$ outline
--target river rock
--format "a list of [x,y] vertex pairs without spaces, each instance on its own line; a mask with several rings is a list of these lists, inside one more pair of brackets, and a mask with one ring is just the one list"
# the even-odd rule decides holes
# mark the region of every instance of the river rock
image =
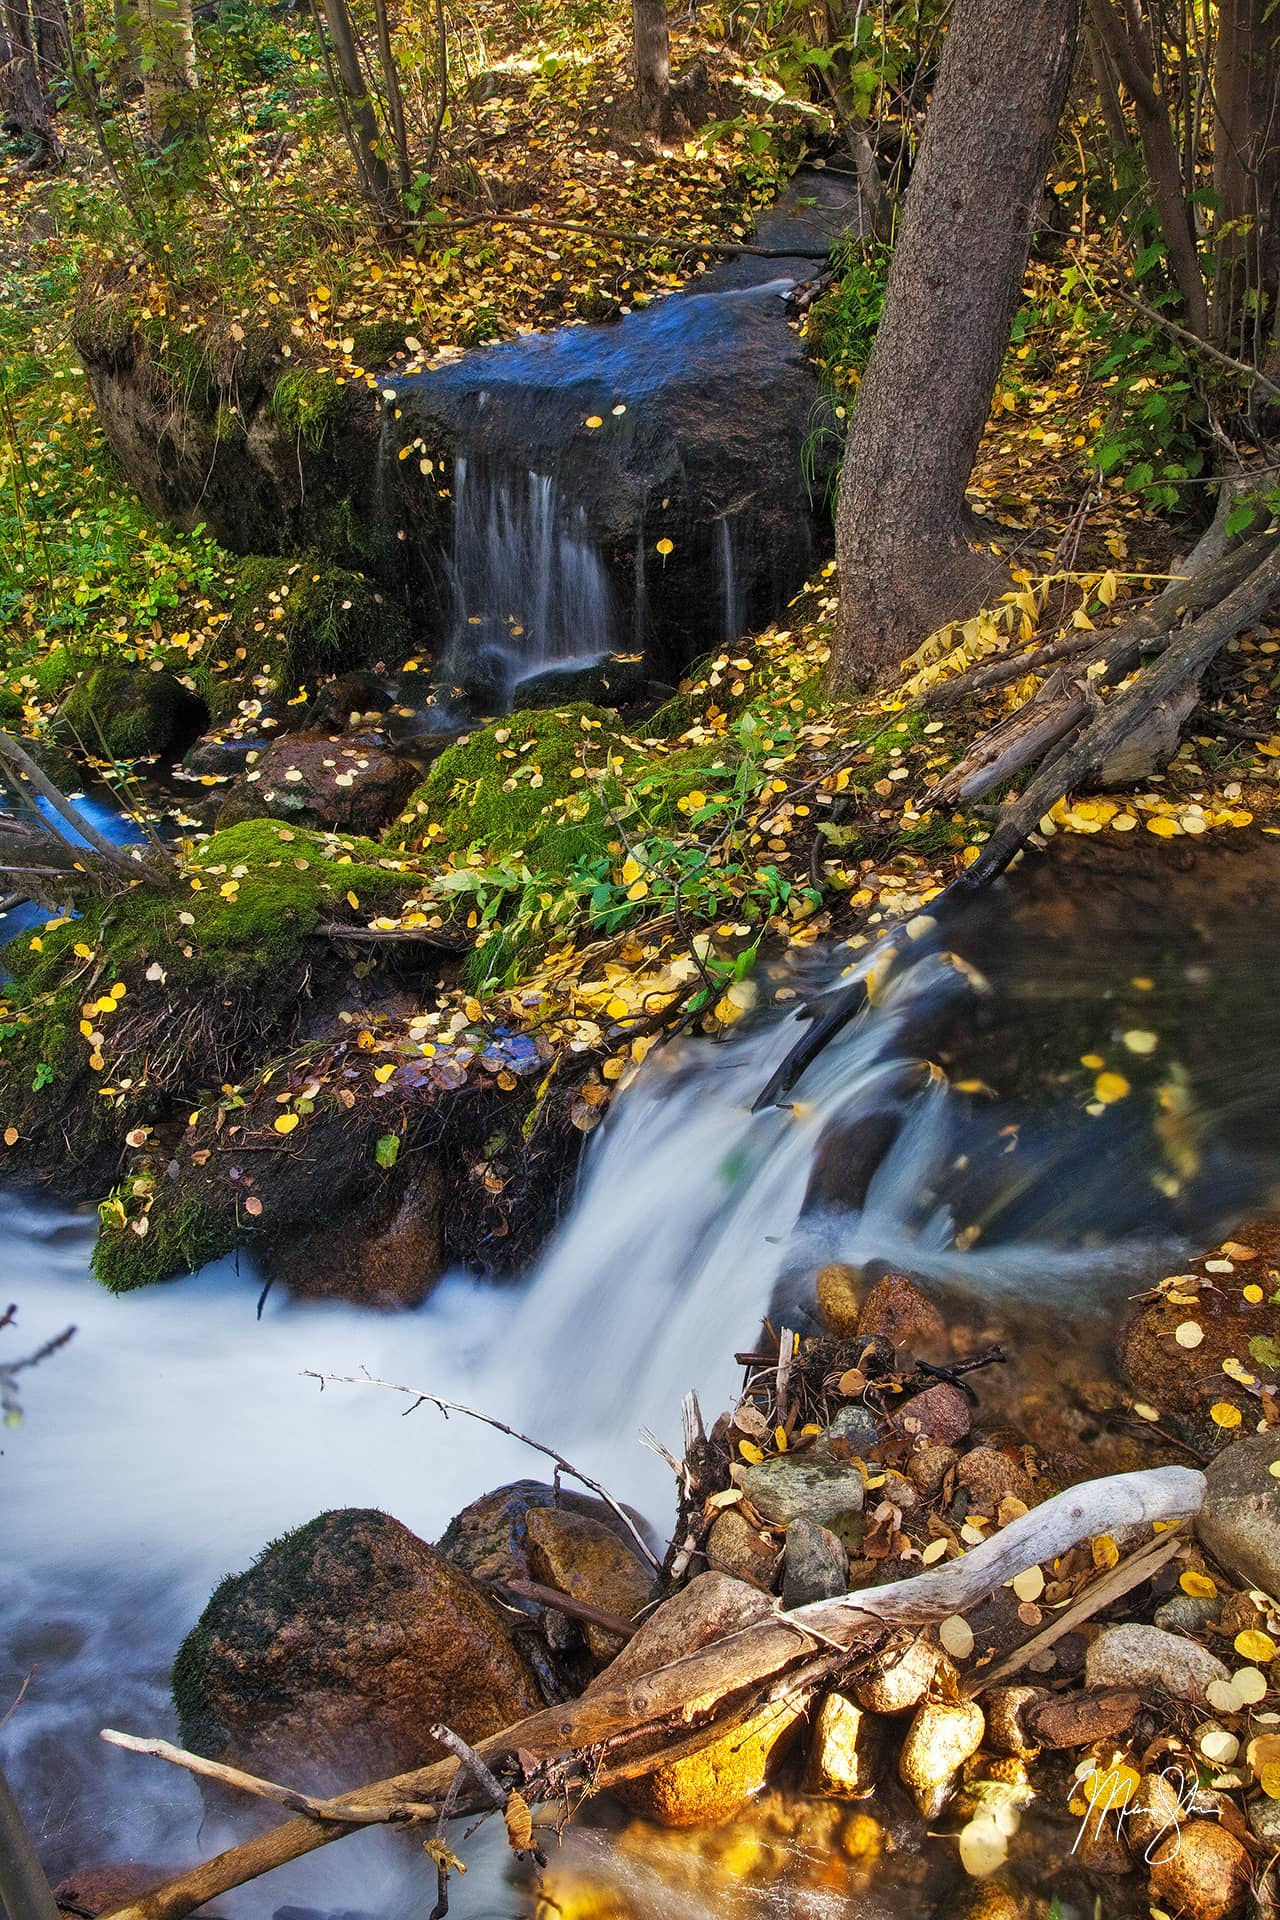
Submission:
[[860,1271],[844,1262],[832,1262],[822,1268],[816,1276],[816,1301],[818,1314],[828,1332],[842,1340],[852,1340],[859,1331],[859,1320],[866,1291]]
[[812,1454],[783,1454],[746,1466],[738,1476],[742,1491],[764,1520],[783,1527],[802,1517],[822,1526],[845,1514],[862,1512],[864,1497],[864,1481],[858,1467]]
[[906,1348],[913,1356],[928,1355],[945,1347],[946,1324],[942,1314],[910,1280],[901,1275],[887,1274],[877,1282],[865,1300],[858,1319],[858,1334],[863,1337],[884,1337],[896,1348]]
[[1265,1435],[1233,1442],[1208,1465],[1206,1497],[1195,1524],[1201,1545],[1222,1567],[1237,1578],[1272,1595],[1280,1594],[1280,1478],[1270,1470],[1280,1459],[1280,1436]]
[[[627,1621],[649,1602],[653,1588],[653,1574],[637,1554],[599,1521],[558,1507],[532,1508],[525,1517],[529,1564],[536,1580]],[[582,1630],[593,1660],[598,1667],[612,1659],[622,1643],[619,1636],[597,1625],[585,1624]]]
[[1011,1496],[1030,1506],[1037,1498],[1034,1482],[1025,1468],[1000,1449],[989,1445],[974,1447],[959,1460],[956,1469],[957,1487],[964,1489],[968,1499],[968,1511],[996,1517],[1003,1499]]
[[1224,1601],[1222,1594],[1206,1597],[1178,1592],[1160,1604],[1154,1612],[1154,1624],[1168,1631],[1186,1635],[1197,1636],[1209,1625],[1218,1620],[1223,1610]]
[[[533,1579],[527,1548],[527,1518],[532,1510],[558,1507],[593,1520],[608,1528],[625,1545],[634,1548],[633,1538],[622,1519],[601,1499],[592,1495],[528,1478],[498,1487],[469,1504],[451,1522],[435,1546],[456,1568],[482,1584]],[[648,1533],[643,1517],[631,1509],[626,1510],[644,1538]]]
[[229,781],[241,773],[264,753],[270,743],[266,735],[228,729],[222,729],[203,735],[184,755],[180,764],[180,772],[190,778]]
[[322,1515],[269,1546],[250,1570],[222,1582],[177,1654],[172,1678],[183,1744],[211,1757],[318,1792],[421,1765],[441,1754],[428,1729],[441,1720],[472,1743],[535,1711],[541,1702],[532,1674],[513,1649],[498,1607],[448,1561],[391,1516],[369,1509],[339,1509]]
[[97,758],[130,760],[146,756],[171,758],[181,753],[208,723],[208,710],[203,700],[172,673],[121,662],[97,667],[70,689],[61,718],[83,752]]
[[842,1407],[815,1442],[814,1452],[845,1460],[855,1458],[866,1459],[881,1437],[880,1425],[873,1413],[865,1406],[850,1403]]
[[423,1153],[402,1156],[393,1174],[352,1206],[308,1232],[297,1232],[269,1241],[261,1254],[266,1271],[298,1297],[346,1300],[363,1307],[392,1311],[415,1307],[425,1299],[445,1269],[442,1214],[444,1180],[436,1162]]
[[1050,1697],[1044,1689],[1024,1684],[1013,1684],[989,1689],[984,1693],[983,1702],[987,1722],[986,1737],[988,1744],[999,1752],[1023,1759],[1034,1759],[1040,1750],[1039,1743],[1028,1733],[1025,1723],[1025,1713]]
[[1022,1719],[1029,1737],[1037,1746],[1053,1750],[1069,1750],[1093,1745],[1096,1741],[1116,1739],[1131,1726],[1142,1704],[1142,1695],[1133,1688],[1109,1688],[1096,1690],[1090,1689],[1050,1697],[1023,1710]]
[[891,1663],[875,1662],[850,1682],[850,1689],[857,1704],[869,1712],[882,1715],[900,1714],[915,1708],[923,1698],[945,1659],[937,1647],[921,1636],[911,1644],[903,1654]]
[[1134,1624],[1104,1627],[1090,1645],[1085,1662],[1085,1680],[1089,1687],[1157,1688],[1177,1698],[1198,1701],[1211,1681],[1230,1678],[1224,1663],[1196,1643],[1154,1626]]
[[801,1516],[787,1530],[784,1550],[782,1599],[784,1608],[790,1609],[847,1592],[849,1558],[842,1543],[825,1528]]
[[829,1797],[862,1798],[874,1791],[880,1732],[874,1719],[863,1711],[847,1693],[833,1690],[825,1695],[812,1722],[804,1782],[805,1792]]
[[772,1613],[774,1603],[756,1587],[714,1570],[697,1576],[653,1611],[609,1666],[588,1685],[588,1695],[660,1668]]
[[971,1423],[969,1403],[958,1388],[947,1383],[941,1383],[913,1397],[898,1413],[895,1423],[901,1432],[936,1446],[953,1446],[969,1434]]
[[711,1569],[766,1589],[770,1588],[778,1549],[748,1521],[737,1506],[725,1509],[716,1517],[708,1536],[706,1549],[708,1565]]
[[1245,1847],[1215,1820],[1192,1820],[1179,1827],[1176,1844],[1161,1844],[1151,1867],[1149,1885],[1153,1903],[1190,1920],[1236,1920],[1243,1912],[1252,1874],[1250,1857]]
[[959,1456],[953,1448],[929,1442],[916,1446],[906,1464],[906,1475],[922,1498],[931,1501],[940,1495],[949,1472],[956,1466]]
[[217,817],[217,827],[223,828],[252,817],[269,816],[312,827],[372,835],[397,817],[420,775],[411,761],[392,754],[365,737],[337,738],[321,733],[298,733],[272,742],[256,763],[237,779],[228,792]]
[[1251,1831],[1272,1856],[1280,1854],[1280,1801],[1274,1800],[1264,1794],[1251,1801],[1247,1809]]
[[925,1819],[935,1818],[949,1797],[957,1772],[981,1744],[986,1726],[982,1710],[975,1701],[925,1702],[918,1707],[907,1732],[899,1757],[899,1775]]
[[596,664],[554,667],[522,678],[518,687],[518,700],[521,710],[556,707],[581,702],[617,710],[655,702],[676,690],[654,682],[643,653],[610,654]]
[[[1244,1269],[1235,1283],[1212,1287],[1198,1294],[1193,1305],[1161,1298],[1142,1307],[1126,1329],[1120,1347],[1120,1365],[1138,1400],[1154,1405],[1163,1417],[1199,1443],[1216,1451],[1222,1440],[1222,1429],[1212,1419],[1209,1408],[1223,1400],[1236,1404],[1249,1426],[1256,1400],[1224,1377],[1224,1362],[1237,1362],[1265,1382],[1276,1379],[1276,1369],[1261,1365],[1250,1350],[1254,1339],[1280,1341],[1280,1310],[1268,1300],[1252,1306],[1242,1300],[1238,1282],[1247,1276]],[[1190,1320],[1201,1329],[1202,1338],[1195,1348],[1185,1348],[1176,1339],[1177,1328]]]

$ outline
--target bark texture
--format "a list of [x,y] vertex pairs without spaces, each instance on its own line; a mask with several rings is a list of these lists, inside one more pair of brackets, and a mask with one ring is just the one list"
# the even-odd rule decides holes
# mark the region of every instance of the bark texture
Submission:
[[[1267,318],[1280,288],[1280,12],[1267,0],[1221,0],[1215,70],[1215,188],[1220,200],[1217,216],[1220,283],[1215,317],[1217,338],[1260,364],[1264,361]],[[1253,303],[1244,298],[1252,290],[1262,297]]]
[[635,76],[640,119],[645,129],[656,134],[661,132],[670,91],[670,55],[666,0],[632,0]]
[[141,62],[144,100],[152,137],[159,144],[171,144],[198,131],[198,111],[196,103],[197,72],[192,0],[141,0]]
[[9,126],[32,145],[31,165],[36,168],[61,164],[63,156],[62,146],[50,117],[39,72],[34,23],[29,0],[2,0],[0,7],[0,112]]
[[992,585],[993,563],[968,544],[964,497],[1009,332],[1079,36],[1081,0],[957,0],[889,280],[883,317],[858,398],[846,451],[837,520],[842,611],[830,671],[835,686],[865,685],[881,676],[935,628],[974,609]]

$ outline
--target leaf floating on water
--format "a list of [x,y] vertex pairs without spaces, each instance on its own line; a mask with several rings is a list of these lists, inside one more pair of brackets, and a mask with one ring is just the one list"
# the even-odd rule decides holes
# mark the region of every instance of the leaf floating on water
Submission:
[[1132,1089],[1130,1083],[1123,1075],[1113,1072],[1102,1072],[1097,1076],[1094,1089],[1095,1098],[1104,1105],[1114,1104],[1126,1098]]
[[1158,1044],[1158,1035],[1152,1031],[1141,1029],[1131,1029],[1122,1034],[1122,1041],[1127,1050],[1136,1055],[1145,1056],[1153,1053]]

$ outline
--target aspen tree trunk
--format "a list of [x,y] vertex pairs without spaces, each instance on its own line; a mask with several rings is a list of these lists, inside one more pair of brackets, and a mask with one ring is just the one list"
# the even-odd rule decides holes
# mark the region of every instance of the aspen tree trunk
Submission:
[[[1220,343],[1230,342],[1235,351],[1260,363],[1264,358],[1267,327],[1280,297],[1280,11],[1268,0],[1220,0],[1214,83],[1215,123],[1214,137],[1215,187],[1220,203],[1217,215],[1219,282],[1214,329]],[[1252,291],[1260,297],[1246,306],[1245,296]]]
[[196,103],[197,71],[192,0],[140,0],[141,65],[144,102],[153,139],[159,144],[173,144],[197,131],[198,115]]
[[956,0],[919,157],[907,194],[880,327],[856,403],[845,455],[836,520],[841,603],[828,678],[836,689],[867,684],[882,676],[938,626],[974,611],[993,584],[993,566],[969,545],[964,498],[1017,303],[1079,36],[1081,0]]
[[656,134],[661,133],[670,91],[670,53],[666,0],[632,0],[635,79],[641,121],[645,129]]

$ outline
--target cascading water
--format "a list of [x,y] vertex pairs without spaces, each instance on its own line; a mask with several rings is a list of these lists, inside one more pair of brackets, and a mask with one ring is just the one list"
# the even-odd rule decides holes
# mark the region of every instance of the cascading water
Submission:
[[[1082,925],[1070,942],[1052,925],[1040,947],[1016,936],[1009,895],[993,898],[955,960],[939,934],[910,947],[858,1016],[806,1072],[786,1107],[752,1113],[752,1103],[800,1032],[798,994],[824,983],[824,964],[799,951],[764,984],[776,1004],[724,1045],[686,1040],[652,1056],[593,1147],[577,1203],[520,1297],[454,1275],[418,1313],[389,1319],[344,1307],[270,1300],[255,1323],[255,1282],[226,1263],[178,1286],[112,1299],[87,1280],[88,1223],[10,1199],[3,1220],[22,1351],[75,1322],[71,1345],[22,1380],[24,1415],[3,1456],[6,1552],[0,1567],[0,1720],[25,1683],[23,1700],[0,1730],[0,1754],[52,1871],[127,1856],[181,1865],[244,1832],[223,1814],[204,1818],[191,1780],[97,1742],[101,1725],[172,1735],[164,1678],[176,1647],[221,1574],[245,1566],[269,1538],[333,1505],[379,1505],[429,1539],[473,1496],[541,1465],[507,1436],[423,1409],[403,1425],[400,1403],[371,1387],[319,1389],[302,1371],[371,1372],[491,1410],[552,1442],[662,1526],[672,1513],[670,1474],[636,1439],[645,1425],[675,1445],[681,1394],[695,1386],[710,1415],[734,1392],[733,1347],[750,1344],[766,1308],[802,1327],[815,1266],[828,1258],[895,1263],[970,1300],[1052,1305],[1056,1339],[1097,1305],[1104,1276],[1125,1291],[1211,1223],[1234,1224],[1275,1185],[1278,1145],[1267,1136],[1252,1163],[1237,1150],[1238,1123],[1275,1102],[1280,996],[1268,959],[1276,931],[1259,916],[1205,916],[1218,942],[1189,935],[1172,905],[1164,924]],[[420,1911],[423,1867],[412,1845],[371,1833],[218,1902],[231,1915],[260,1920],[289,1904],[391,1917]],[[1157,1042],[1147,1082],[1134,1055],[1132,1104],[1090,1112],[1069,1077],[1078,1053],[1132,1028],[1135,997]],[[511,1884],[499,1835],[452,1893],[457,1920],[531,1912],[528,1888]],[[1159,1089],[1186,1086],[1180,1165],[1194,1146],[1204,1177],[1171,1201]],[[634,1912],[672,1912],[669,1888],[631,1860],[624,1876]],[[871,1889],[858,1916],[907,1911],[913,1896]],[[1031,1072],[1018,1070],[1004,1040],[1025,1031]],[[712,1892],[683,1902],[689,1918],[723,1911]],[[1266,842],[1258,899],[1273,898],[1274,852]],[[771,1912],[768,1889],[741,1893],[744,1914]],[[607,1839],[590,1834],[574,1845],[608,1855]],[[948,1079],[920,1062],[955,1055]],[[1231,1018],[1247,984],[1249,1026]],[[1000,1090],[974,1088],[975,1068]]]
[[565,503],[551,474],[501,470],[484,460],[461,454],[454,464],[454,509],[449,574],[452,608],[443,674],[469,686],[482,681],[509,701],[518,682],[548,668],[588,664],[611,651],[615,637],[612,592],[600,554],[592,542],[583,508]]

